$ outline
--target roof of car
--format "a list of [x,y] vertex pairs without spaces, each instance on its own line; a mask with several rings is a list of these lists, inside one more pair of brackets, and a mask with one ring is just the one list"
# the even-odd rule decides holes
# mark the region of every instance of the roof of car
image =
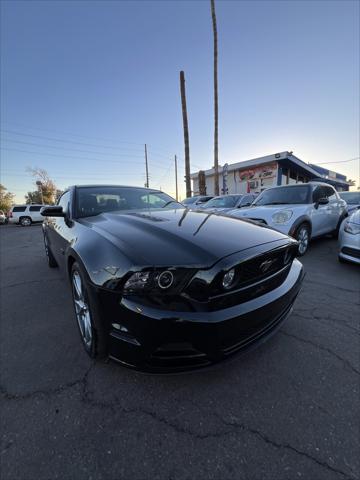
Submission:
[[73,185],[67,188],[66,190],[68,190],[72,188],[87,188],[102,187],[106,187],[125,188],[133,188],[146,190],[151,191],[155,191],[160,192],[161,190],[154,188],[149,188],[137,186],[122,185],[114,184],[88,184],[86,185]]
[[281,185],[270,187],[267,190],[275,188],[285,188],[283,187],[290,188],[300,186],[312,186],[317,185],[330,187],[333,186],[325,182],[311,181],[312,182],[302,183],[291,184],[285,185]]

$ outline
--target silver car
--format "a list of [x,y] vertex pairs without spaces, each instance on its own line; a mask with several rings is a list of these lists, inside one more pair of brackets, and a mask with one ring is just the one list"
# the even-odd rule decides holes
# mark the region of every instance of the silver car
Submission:
[[204,204],[200,207],[202,210],[206,210],[210,212],[225,212],[232,209],[237,208],[242,208],[249,205],[253,202],[257,195],[251,194],[225,194],[227,195],[217,196],[213,198]]
[[339,192],[339,196],[344,200],[346,201],[347,205],[347,211],[349,215],[355,210],[360,208],[360,191],[351,192],[347,191],[345,192]]
[[339,252],[338,257],[341,262],[347,261],[356,263],[360,264],[360,209],[354,211],[351,215],[344,220],[340,228],[339,235]]
[[310,182],[305,184],[298,184],[274,187],[263,191],[256,199],[249,208],[231,210],[227,214],[236,217],[245,217],[269,226],[285,234],[292,236],[299,242],[298,251],[299,256],[304,255],[308,248],[311,238],[331,233],[336,237],[343,218],[347,215],[345,201],[341,199],[335,189],[329,184],[317,182]]
[[7,219],[6,220],[6,216],[5,214],[1,209],[0,211],[0,224],[5,224]]

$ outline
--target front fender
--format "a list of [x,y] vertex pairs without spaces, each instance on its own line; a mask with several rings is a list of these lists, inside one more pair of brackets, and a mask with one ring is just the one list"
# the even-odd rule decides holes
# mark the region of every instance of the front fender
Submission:
[[65,258],[67,271],[69,275],[72,263],[75,261],[82,265],[89,281],[96,287],[114,289],[128,272],[132,267],[132,263],[126,255],[117,247],[110,242],[94,232],[90,235],[75,237],[65,250]]
[[306,223],[309,225],[310,231],[310,236],[311,238],[312,230],[312,225],[311,218],[307,215],[301,215],[301,216],[297,218],[291,227],[289,231],[289,235],[293,237],[294,237],[295,233],[297,229],[302,223]]

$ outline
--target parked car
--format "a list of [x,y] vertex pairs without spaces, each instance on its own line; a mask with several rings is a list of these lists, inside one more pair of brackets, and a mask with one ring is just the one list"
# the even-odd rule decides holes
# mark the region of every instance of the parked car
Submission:
[[224,212],[230,210],[234,208],[240,208],[251,205],[257,196],[253,194],[229,194],[227,195],[217,196],[213,198],[201,206],[201,208],[214,212]]
[[182,204],[189,208],[195,207],[203,204],[207,202],[214,197],[212,196],[199,196],[188,197],[181,202]]
[[7,218],[5,214],[1,209],[0,212],[0,224],[4,224],[7,223]]
[[360,208],[360,192],[356,191],[354,192],[339,192],[339,196],[344,200],[346,201],[347,205],[347,211],[349,215],[355,210]]
[[360,264],[360,209],[357,209],[348,217],[342,222],[339,233],[339,253],[338,257],[340,262],[352,262]]
[[11,224],[19,224],[23,226],[29,226],[33,223],[42,222],[43,218],[40,213],[41,208],[45,205],[35,204],[31,204],[29,205],[16,205],[11,208],[9,212],[8,221]]
[[263,191],[252,204],[250,208],[237,210],[232,210],[227,214],[232,216],[250,218],[291,236],[298,240],[298,255],[304,255],[308,248],[311,238],[331,233],[336,236],[342,221],[347,214],[345,201],[341,199],[335,189],[328,184],[319,182],[312,182],[305,184],[298,184],[274,187]]
[[257,225],[252,222],[190,210],[161,191],[132,187],[90,185],[72,187],[61,196],[57,206],[42,208],[45,251],[50,267],[60,266],[71,285],[74,308],[82,342],[89,356],[108,356],[127,366],[147,371],[164,372],[198,368],[220,361],[261,342],[271,335],[288,315],[299,291],[303,276],[301,263],[296,259],[297,242],[281,233]]

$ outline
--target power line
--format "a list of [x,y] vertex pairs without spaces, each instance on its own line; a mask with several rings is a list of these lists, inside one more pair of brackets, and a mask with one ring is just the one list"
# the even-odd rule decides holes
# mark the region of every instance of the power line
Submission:
[[[139,147],[139,150],[143,145],[143,143],[118,140],[107,138],[82,135],[74,133],[67,132],[51,129],[45,129],[12,122],[2,122],[2,124],[18,126],[18,127],[25,128],[29,130],[41,131],[53,133],[63,135],[69,135],[75,137],[108,142],[115,142],[124,144],[135,145]],[[156,153],[164,158],[168,158],[172,156],[162,148],[152,144],[147,144],[148,149],[149,153],[151,149]],[[106,148],[124,148],[119,146],[106,146]],[[162,154],[156,152],[157,149],[163,152]],[[13,134],[21,134],[19,131]],[[10,130],[2,130],[6,131],[10,132]],[[61,140],[65,142],[67,140]],[[89,146],[91,144],[85,144]],[[156,150],[153,150],[155,146]]]
[[[5,147],[1,147],[0,146],[1,150],[13,152],[18,152],[30,154],[35,155],[41,155],[57,157],[62,158],[76,159],[106,163],[110,163],[119,164],[119,162],[115,160],[84,157],[68,155],[54,154],[56,153],[40,152],[33,151],[18,149],[10,149]],[[162,165],[155,163],[153,164],[156,168],[164,170],[168,168],[162,164]],[[143,162],[131,161],[128,165],[137,164],[143,164]]]
[[36,146],[44,148],[50,148],[58,150],[62,150],[80,152],[98,154],[102,155],[121,156],[133,157],[142,158],[142,155],[137,155],[125,153],[111,153],[107,152],[107,153],[89,150],[75,149],[69,147],[65,147],[57,146],[47,145],[31,142],[26,142],[18,140],[7,139],[3,139],[3,141],[14,143],[21,144]]
[[318,165],[331,164],[345,163],[353,161],[360,159],[360,157],[355,157],[350,159],[339,161],[324,162],[320,163],[314,163],[314,165]]
[[25,136],[35,138],[43,139],[52,141],[56,141],[62,143],[68,143],[80,145],[90,146],[104,148],[113,149],[117,149],[118,147],[111,146],[105,145],[100,145],[70,140],[66,140],[53,137],[50,137],[25,133],[20,132],[11,130],[1,129],[2,132],[15,135],[21,136]]

